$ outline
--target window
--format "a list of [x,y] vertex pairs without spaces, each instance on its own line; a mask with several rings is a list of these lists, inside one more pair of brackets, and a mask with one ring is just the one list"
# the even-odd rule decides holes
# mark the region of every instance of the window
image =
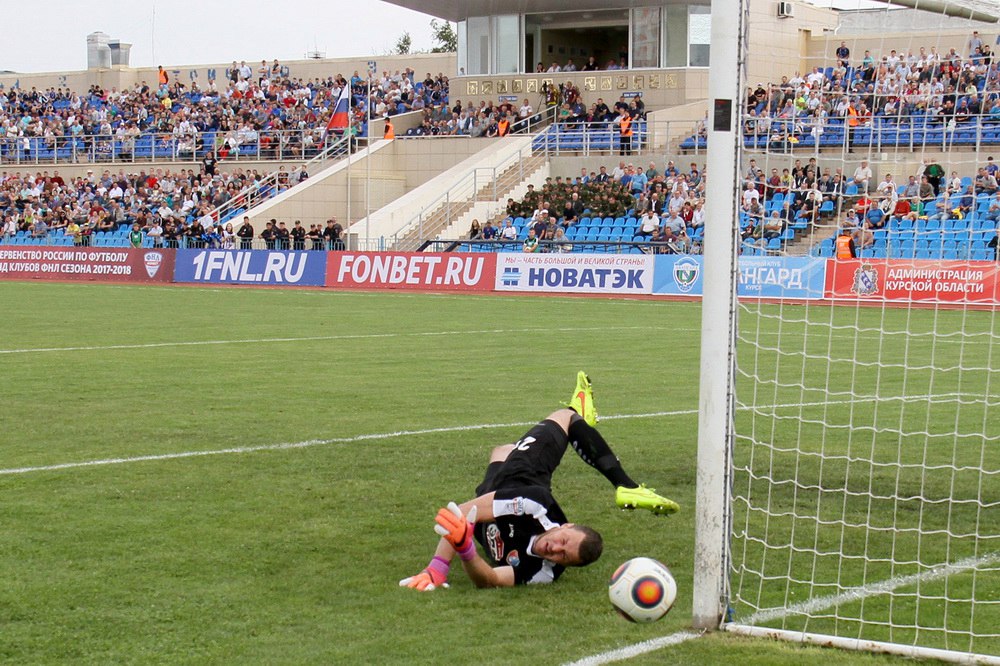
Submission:
[[707,6],[691,5],[688,9],[688,32],[689,54],[689,67],[709,67],[709,61],[711,26],[711,8]]
[[687,7],[683,5],[669,5],[665,8],[663,20],[664,28],[665,60],[664,67],[686,67],[688,63],[688,43],[687,39],[688,17]]
[[467,59],[468,55],[467,36],[467,25],[466,21],[459,21],[456,27],[457,49],[457,59],[458,75],[463,76],[468,72]]
[[660,61],[660,7],[645,7],[632,10],[631,49],[631,68],[652,68],[659,67]]
[[495,25],[495,61],[496,65],[494,73],[499,74],[520,72],[519,56],[521,52],[520,37],[520,19],[518,15],[502,15],[494,17]]
[[476,75],[489,74],[490,22],[489,17],[469,17],[467,21],[466,34],[467,52],[466,73],[470,75]]

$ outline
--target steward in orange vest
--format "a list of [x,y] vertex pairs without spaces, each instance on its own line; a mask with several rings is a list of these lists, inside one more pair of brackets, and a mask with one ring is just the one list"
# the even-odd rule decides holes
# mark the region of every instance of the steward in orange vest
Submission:
[[383,138],[386,139],[394,139],[394,127],[390,118],[388,115],[385,119],[384,133]]
[[498,137],[504,137],[509,133],[510,129],[510,123],[506,115],[503,115],[498,123]]
[[632,116],[626,111],[619,121],[620,135],[620,155],[630,155],[632,151]]
[[849,229],[843,229],[840,236],[836,238],[836,259],[849,259],[856,258],[856,249],[855,244]]

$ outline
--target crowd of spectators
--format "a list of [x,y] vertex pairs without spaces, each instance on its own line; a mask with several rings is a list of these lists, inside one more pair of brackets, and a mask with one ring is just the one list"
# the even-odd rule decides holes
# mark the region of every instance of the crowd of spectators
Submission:
[[614,122],[626,113],[634,119],[645,119],[646,109],[641,97],[629,99],[622,97],[610,107],[600,98],[588,106],[584,102],[579,88],[568,80],[565,84],[544,86],[537,110],[528,97],[519,102],[505,101],[482,101],[477,104],[463,103],[461,99],[434,107],[423,107],[423,120],[419,125],[406,131],[405,136],[438,135],[456,135],[476,137],[494,137],[529,129],[541,121],[543,109],[554,109],[553,120],[571,129],[582,123],[593,124]]
[[685,172],[669,160],[661,172],[653,161],[645,169],[640,165],[620,161],[610,172],[605,165],[595,171],[581,170],[580,176],[547,178],[540,190],[528,185],[528,191],[520,201],[508,199],[505,217],[498,227],[487,221],[486,226],[473,225],[468,234],[470,239],[522,241],[524,252],[571,251],[575,227],[585,218],[627,218],[626,225],[635,232],[622,239],[629,242],[639,241],[661,252],[697,252],[704,225],[705,172],[694,162]]
[[[352,101],[352,132],[357,133],[369,114],[366,103],[371,103],[374,112],[385,116],[447,103],[448,78],[441,74],[418,79],[411,68],[373,77],[370,81],[356,72],[348,79],[340,75],[306,80],[289,76],[277,59],[256,68],[234,61],[222,81],[209,80],[206,85],[173,81],[161,67],[153,85],[143,82],[123,91],[92,86],[83,94],[64,89],[0,90],[0,146],[6,155],[17,148],[32,146],[31,139],[77,139],[89,145],[120,142],[119,155],[128,158],[140,136],[146,133],[166,134],[177,140],[179,157],[205,155],[197,174],[194,169],[91,170],[84,176],[66,180],[57,171],[0,173],[0,237],[26,234],[39,239],[62,229],[79,244],[89,244],[92,235],[137,224],[159,243],[183,238],[224,238],[225,227],[210,212],[229,201],[237,208],[244,198],[274,195],[309,177],[302,165],[288,172],[283,166],[270,178],[254,170],[235,169],[217,174],[217,161],[236,154],[242,145],[256,144],[262,157],[277,153],[279,142],[282,157],[304,157],[320,146],[334,104],[344,87],[350,86]],[[203,145],[206,133],[214,133],[214,145]]]
[[796,159],[792,168],[771,168],[768,175],[757,164],[756,159],[750,159],[744,175],[739,207],[743,242],[764,245],[773,238],[780,238],[789,227],[808,228],[827,222],[850,233],[858,249],[870,247],[874,241],[874,231],[885,228],[894,221],[908,220],[915,225],[925,220],[942,224],[950,220],[976,218],[994,224],[1000,221],[1000,167],[991,156],[973,174],[947,173],[941,165],[932,159],[925,160],[919,173],[901,177],[889,171],[877,180],[867,160],[860,160],[852,171],[839,167],[819,167],[815,158]]
[[744,134],[769,137],[776,141],[795,141],[797,137],[812,135],[818,139],[828,127],[831,119],[842,121],[847,131],[871,125],[874,118],[883,117],[904,124],[919,115],[925,123],[951,127],[981,115],[1000,122],[1000,63],[976,31],[972,33],[964,55],[954,48],[942,53],[932,46],[905,53],[892,49],[886,54],[875,56],[867,49],[859,59],[843,41],[836,50],[834,65],[815,67],[804,75],[799,72],[766,85],[762,83],[748,89]]
[[157,243],[184,238],[195,240],[214,232],[221,236],[225,228],[211,213],[214,209],[228,202],[238,205],[261,187],[269,187],[280,193],[309,176],[302,166],[287,172],[282,166],[271,184],[259,171],[236,168],[227,173],[197,172],[193,169],[152,169],[129,173],[105,169],[99,173],[89,170],[85,176],[65,179],[55,170],[34,173],[0,172],[0,237],[6,239],[20,234],[42,239],[59,230],[73,238],[74,244],[89,245],[93,235],[136,225]]
[[369,77],[355,71],[349,78],[342,75],[305,79],[288,76],[278,60],[255,67],[234,61],[221,81],[210,80],[206,83],[173,81],[161,67],[156,83],[141,82],[126,91],[92,85],[84,94],[63,88],[0,90],[0,148],[3,156],[37,160],[41,150],[73,144],[73,155],[93,160],[132,160],[141,136],[148,134],[171,142],[170,153],[180,159],[192,159],[211,151],[221,159],[246,155],[261,158],[309,158],[324,147],[327,125],[334,105],[345,86],[351,93],[351,133],[364,133],[368,117],[381,118],[421,110],[423,121],[405,132],[406,136],[439,135],[498,136],[528,128],[542,119],[542,110],[555,108],[554,117],[562,123],[611,122],[626,110],[633,118],[645,117],[642,99],[620,100],[611,108],[601,99],[587,107],[583,102],[579,88],[572,83],[544,86],[538,102],[482,101],[477,104],[449,101],[449,78],[443,74],[419,76],[410,67]]
[[616,70],[628,69],[627,60],[627,54],[623,52],[619,54],[618,59],[609,59],[603,67],[599,64],[596,56],[590,56],[578,67],[573,58],[569,58],[563,65],[557,61],[553,61],[547,68],[543,62],[537,62],[535,73],[567,73],[581,71]]
[[1000,167],[990,155],[985,163],[977,168],[974,175],[962,175],[954,170],[947,175],[941,165],[931,160],[926,160],[920,173],[908,176],[900,183],[892,173],[886,173],[880,182],[862,180],[856,172],[854,181],[858,188],[857,195],[848,199],[839,220],[839,230],[849,232],[857,249],[865,249],[874,245],[875,231],[888,228],[890,224],[907,221],[912,228],[933,223],[935,229],[947,227],[951,220],[960,221],[961,228],[966,228],[969,221],[976,220],[991,227],[1000,225],[1000,186],[998,182]]
[[[420,78],[409,68],[368,78],[355,71],[349,79],[340,74],[308,79],[291,77],[276,59],[270,64],[263,60],[256,70],[245,62],[232,64],[222,81],[192,82],[171,81],[168,73],[161,68],[156,83],[140,82],[125,91],[93,85],[84,93],[63,88],[0,90],[0,145],[7,153],[18,148],[32,149],[31,139],[81,139],[85,152],[110,152],[101,149],[114,140],[122,147],[116,153],[128,158],[141,134],[168,135],[177,141],[177,154],[193,156],[216,148],[223,157],[237,153],[242,145],[259,144],[263,153],[275,152],[280,145],[283,156],[307,155],[323,143],[325,130],[334,105],[344,87],[350,86],[354,132],[363,126],[369,112],[365,103],[371,103],[373,115],[381,117],[447,104],[449,80],[442,74]],[[213,146],[201,143],[206,132],[213,133]]]

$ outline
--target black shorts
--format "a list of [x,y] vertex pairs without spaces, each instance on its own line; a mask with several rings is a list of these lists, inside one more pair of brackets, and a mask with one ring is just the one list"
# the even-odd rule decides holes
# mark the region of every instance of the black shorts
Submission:
[[476,488],[476,497],[499,489],[526,486],[540,486],[551,489],[551,476],[559,464],[568,444],[568,437],[560,425],[553,421],[546,419],[533,427],[519,440],[505,461],[493,462],[488,465],[483,482]]

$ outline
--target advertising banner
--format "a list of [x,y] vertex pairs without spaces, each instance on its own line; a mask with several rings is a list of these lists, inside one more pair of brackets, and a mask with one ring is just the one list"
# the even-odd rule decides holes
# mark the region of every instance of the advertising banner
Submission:
[[337,288],[390,289],[469,291],[488,291],[493,288],[496,256],[491,254],[471,253],[385,253],[363,252],[330,252],[327,266],[327,286]]
[[1000,300],[1000,264],[993,262],[879,259],[831,260],[827,270],[827,298],[872,301],[887,301],[917,303],[938,303],[997,304]]
[[[810,257],[739,257],[738,292],[741,297],[779,299],[822,299],[824,295],[827,260]],[[654,293],[682,296],[702,296],[703,278],[703,257],[696,255],[657,255],[654,278]]]
[[645,255],[551,254],[533,254],[512,253],[498,255],[494,288],[498,291],[628,294],[651,294],[653,289],[653,257]]
[[1,246],[0,251],[0,279],[21,280],[37,279],[59,281],[70,280],[144,283],[153,282],[171,282],[173,275],[175,250],[165,249],[66,247],[29,246]]
[[326,274],[326,252],[315,251],[249,250],[187,249],[177,251],[176,266],[173,277],[176,282],[201,283],[309,286],[324,286]]
[[827,261],[821,258],[811,257],[775,257],[749,256],[739,258],[738,285],[738,294],[742,297],[752,297],[782,299],[801,299],[806,300],[823,299],[825,291],[825,282]]

